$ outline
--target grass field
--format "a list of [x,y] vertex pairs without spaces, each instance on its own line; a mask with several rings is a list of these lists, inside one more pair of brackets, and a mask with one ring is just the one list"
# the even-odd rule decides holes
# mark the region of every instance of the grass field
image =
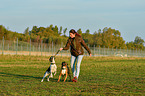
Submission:
[[74,82],[70,82],[68,77],[67,82],[57,82],[60,69],[62,60],[63,61],[67,61],[70,66],[70,57],[61,57],[57,56],[56,58],[56,62],[58,69],[57,73],[55,77],[50,79],[50,82],[47,82],[46,77],[43,83],[40,82],[43,76],[45,71],[48,67],[49,66],[49,62],[48,61],[49,57],[43,56],[22,56],[0,55],[0,96],[22,96],[26,95],[37,96],[46,96],[44,95],[51,96],[57,95],[59,96],[63,95],[64,96],[79,96],[77,95],[96,96],[100,95],[103,96],[113,96],[111,95],[118,96],[122,96],[120,95],[129,96],[145,96],[145,58],[129,57],[124,58],[122,57],[84,57],[81,66],[81,70],[79,78],[79,81],[75,83]]

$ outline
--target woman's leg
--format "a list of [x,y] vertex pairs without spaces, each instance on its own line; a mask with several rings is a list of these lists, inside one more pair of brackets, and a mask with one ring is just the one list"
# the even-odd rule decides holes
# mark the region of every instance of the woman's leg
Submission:
[[80,67],[83,56],[84,55],[79,55],[77,58],[76,69],[76,71],[75,75],[77,78],[78,79],[80,71]]
[[76,57],[71,55],[71,64],[70,62],[72,73],[73,73],[73,77],[75,77],[75,72],[76,74],[75,67]]

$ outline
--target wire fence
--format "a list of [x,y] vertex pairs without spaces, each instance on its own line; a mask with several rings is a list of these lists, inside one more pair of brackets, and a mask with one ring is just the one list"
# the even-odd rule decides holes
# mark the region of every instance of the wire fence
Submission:
[[[63,43],[59,44],[57,44],[57,45],[53,43],[53,42],[49,44],[47,43],[43,43],[43,41],[42,41],[39,43],[31,42],[31,40],[28,42],[18,41],[18,39],[14,41],[4,40],[4,36],[2,40],[0,40],[0,54],[4,54],[5,56],[5,54],[16,55],[29,55],[46,56],[50,56],[55,54],[59,49],[60,48],[66,46]],[[134,49],[135,50],[127,49],[121,49],[121,48],[119,49],[115,48],[117,49],[111,48],[106,48],[96,47],[94,44],[94,47],[88,47],[91,49],[92,55],[93,56],[111,56],[128,57],[145,57],[145,52],[144,50],[140,50]],[[57,55],[62,56],[70,56],[70,54],[69,50],[66,51],[64,50],[62,51]],[[85,53],[84,56],[88,56],[88,54],[86,50],[84,48]]]

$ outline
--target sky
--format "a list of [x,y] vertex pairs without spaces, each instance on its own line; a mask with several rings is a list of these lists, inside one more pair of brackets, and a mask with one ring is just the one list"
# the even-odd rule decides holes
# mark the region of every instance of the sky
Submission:
[[6,28],[12,31],[20,33],[24,33],[25,30],[28,26],[31,31],[33,26],[43,27],[47,27],[51,25],[61,27],[62,25],[63,29],[68,28],[67,33],[68,35],[70,29],[74,29],[76,30],[81,29],[84,34],[88,28],[90,30],[90,34],[92,34],[96,31],[97,33],[99,29],[103,30],[106,27],[118,30],[120,31],[121,35],[126,42],[129,42],[134,41],[136,36],[138,36],[145,40],[145,0],[0,0],[0,25],[2,25]]

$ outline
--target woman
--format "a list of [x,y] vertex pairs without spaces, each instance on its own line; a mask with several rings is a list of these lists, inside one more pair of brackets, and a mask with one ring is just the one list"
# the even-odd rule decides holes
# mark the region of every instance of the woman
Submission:
[[[66,46],[64,48],[60,48],[60,52],[62,50],[68,50],[70,46],[71,58],[71,67],[74,79],[71,81],[76,82],[77,82],[79,76],[80,70],[80,66],[83,56],[84,52],[82,46],[87,50],[90,56],[91,56],[91,52],[87,45],[85,43],[81,36],[73,29],[72,28],[69,32],[70,36],[67,41]],[[75,67],[75,62],[76,64],[76,70]]]

